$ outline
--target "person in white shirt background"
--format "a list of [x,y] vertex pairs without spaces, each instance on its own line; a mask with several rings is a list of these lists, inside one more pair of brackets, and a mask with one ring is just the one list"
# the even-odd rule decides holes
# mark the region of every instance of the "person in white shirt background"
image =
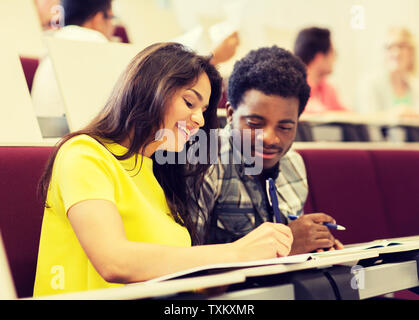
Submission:
[[[61,4],[64,14],[64,27],[54,32],[52,37],[73,40],[95,42],[109,42],[114,32],[114,27],[112,21],[114,16],[112,10],[112,0],[62,0]],[[38,117],[59,117],[64,116],[65,112],[60,92],[57,83],[51,60],[47,55],[42,60],[35,74],[32,89],[32,98],[35,111]]]
[[[64,39],[94,42],[107,42],[112,41],[115,26],[112,21],[114,17],[112,6],[112,0],[61,0],[61,7],[63,17],[64,27],[52,33],[52,37]],[[65,116],[65,111],[61,95],[57,83],[51,59],[46,55],[40,63],[34,77],[32,90],[31,94],[35,112],[38,117],[61,117]],[[239,37],[237,32],[233,32],[212,50],[212,57],[211,64],[216,65],[222,63],[233,57],[239,44]],[[40,16],[47,16],[44,20],[52,17],[48,14],[55,2],[48,0],[43,0],[47,3],[43,6],[38,5],[38,10],[43,9],[43,11],[39,11]],[[41,4],[42,0],[37,0]]]

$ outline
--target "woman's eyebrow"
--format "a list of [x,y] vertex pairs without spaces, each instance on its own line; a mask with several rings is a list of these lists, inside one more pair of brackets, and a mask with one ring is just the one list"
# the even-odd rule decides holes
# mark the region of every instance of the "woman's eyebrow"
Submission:
[[201,102],[203,100],[202,96],[199,92],[192,88],[189,88],[191,89],[187,89],[189,90],[195,93],[195,94]]

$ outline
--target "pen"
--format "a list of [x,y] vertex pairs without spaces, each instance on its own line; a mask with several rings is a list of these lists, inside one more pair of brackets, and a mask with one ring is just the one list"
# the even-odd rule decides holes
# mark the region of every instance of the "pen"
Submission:
[[[332,229],[341,230],[345,230],[347,229],[343,226],[335,224],[324,222],[323,221],[323,225],[324,225]],[[288,217],[290,220],[294,220],[298,219],[298,217],[294,215],[288,215]]]
[[278,204],[278,199],[276,193],[276,188],[274,182],[272,178],[270,178],[266,180],[266,189],[269,202],[274,211],[275,219],[277,223],[283,223],[282,218],[281,220],[281,215]]

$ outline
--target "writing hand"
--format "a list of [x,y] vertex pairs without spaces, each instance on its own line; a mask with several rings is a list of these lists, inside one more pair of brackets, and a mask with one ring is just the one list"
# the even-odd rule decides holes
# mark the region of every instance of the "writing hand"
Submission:
[[[331,248],[336,245],[336,240],[331,233],[328,227],[324,226],[322,222],[336,223],[336,221],[330,216],[323,213],[313,213],[304,215],[288,224],[293,234],[294,239],[290,253],[291,255],[312,252],[319,249]],[[336,248],[341,247],[340,241]]]

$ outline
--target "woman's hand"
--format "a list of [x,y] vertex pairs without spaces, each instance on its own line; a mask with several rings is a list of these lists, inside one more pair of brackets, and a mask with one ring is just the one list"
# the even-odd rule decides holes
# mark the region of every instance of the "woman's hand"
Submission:
[[252,231],[245,236],[237,240],[231,244],[238,261],[247,261],[265,259],[286,256],[290,253],[293,240],[293,236],[290,228],[283,224],[265,222],[257,228]]

